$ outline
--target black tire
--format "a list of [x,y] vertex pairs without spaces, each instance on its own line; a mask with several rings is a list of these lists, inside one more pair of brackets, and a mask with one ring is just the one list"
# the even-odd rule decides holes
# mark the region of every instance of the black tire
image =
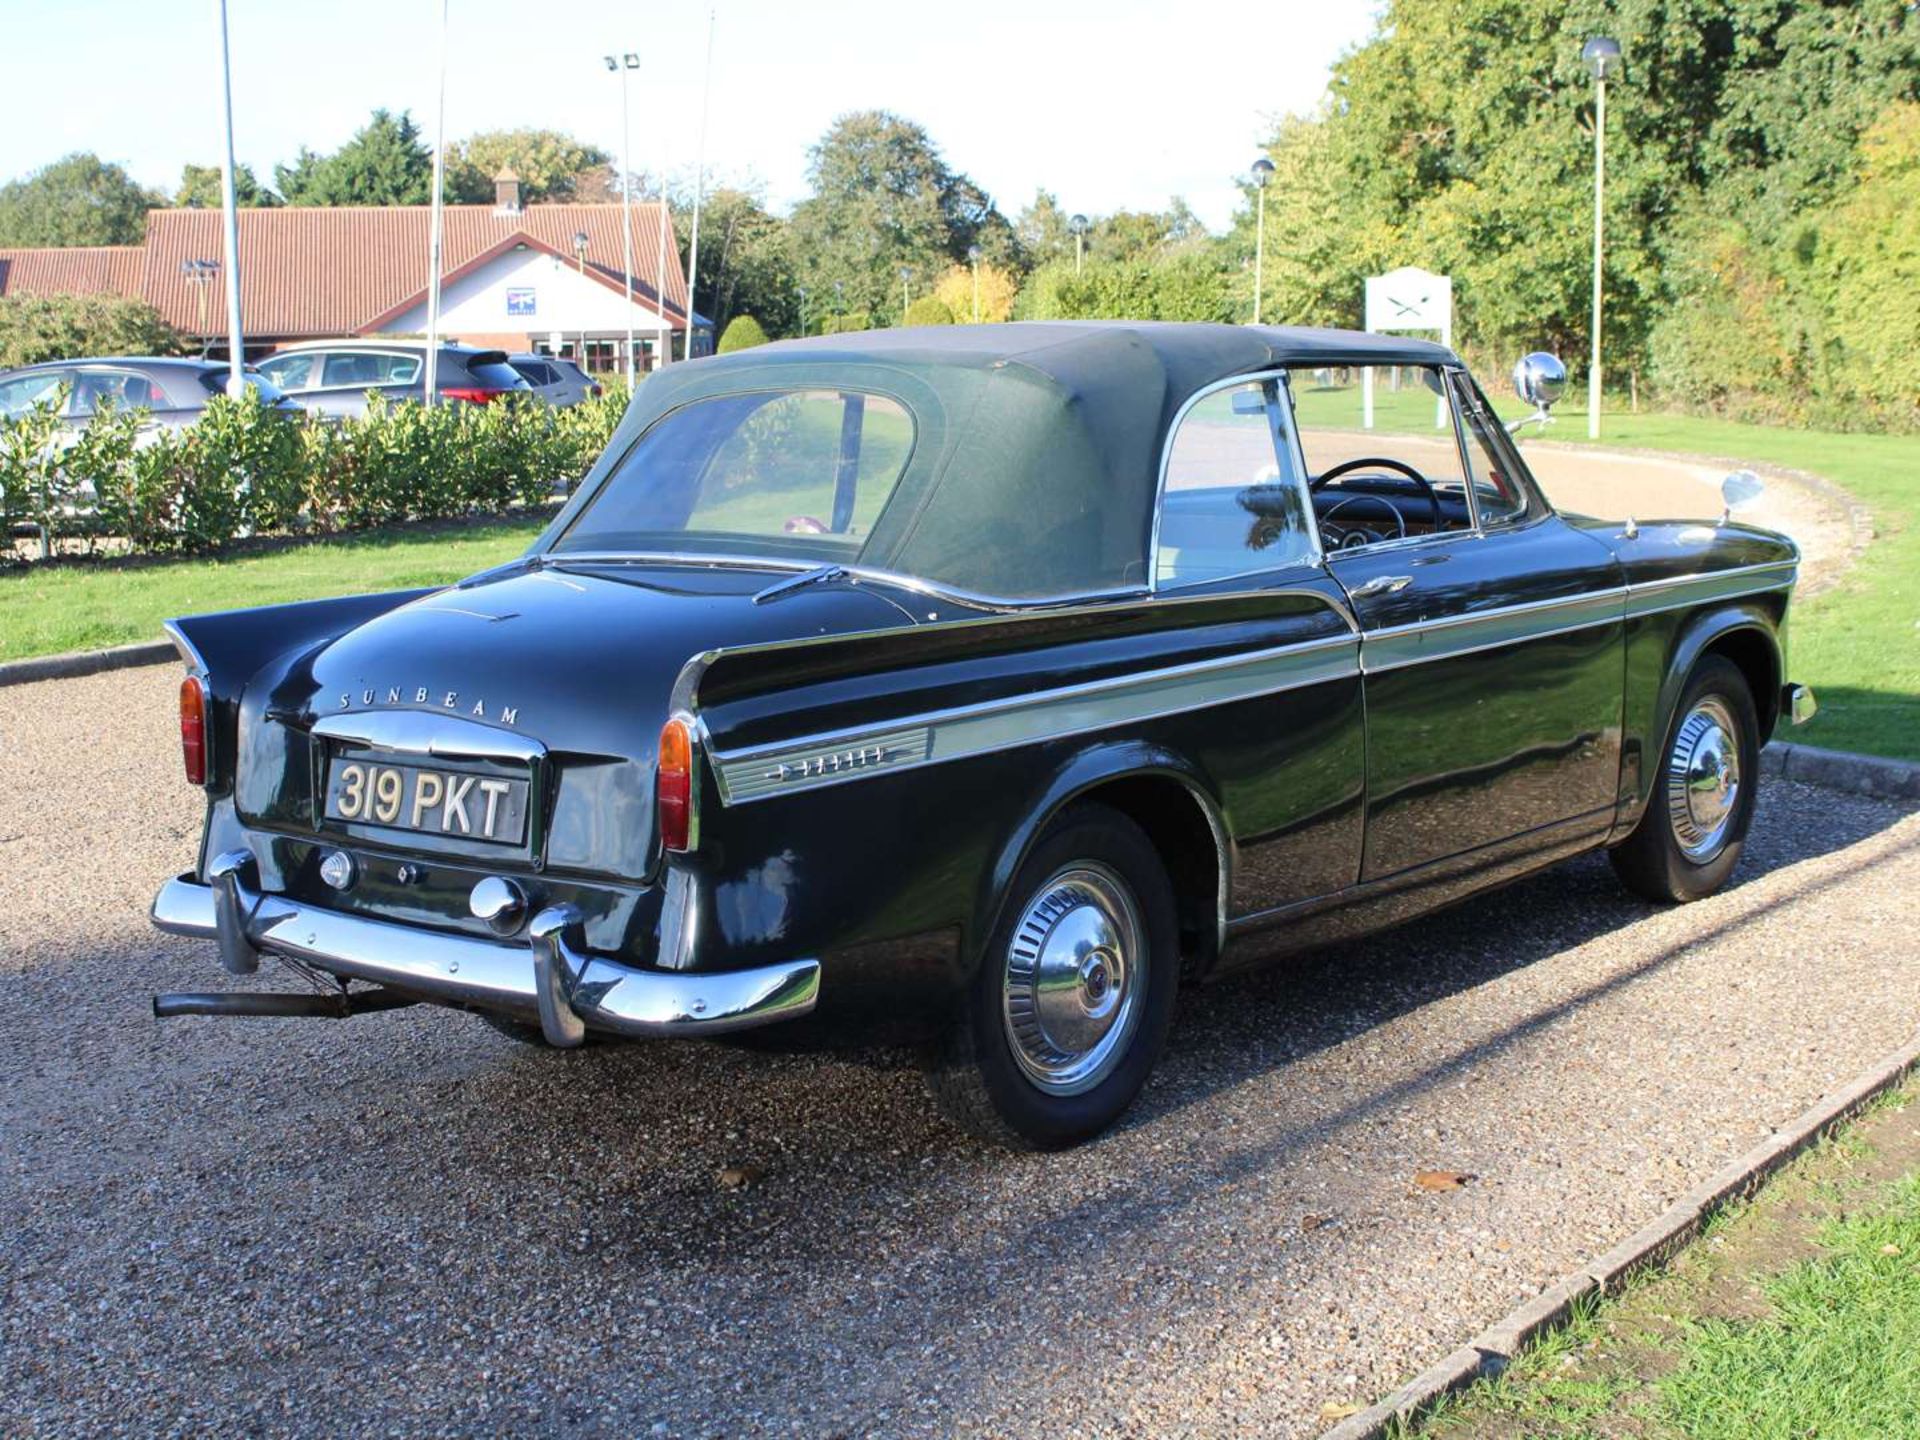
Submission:
[[[1655,902],[1686,903],[1712,895],[1726,883],[1739,863],[1753,813],[1758,776],[1759,722],[1751,690],[1742,671],[1725,657],[1710,654],[1697,664],[1683,690],[1663,744],[1651,761],[1655,771],[1648,806],[1630,836],[1609,853],[1617,875],[1630,890]],[[1690,762],[1702,752],[1689,737],[1703,735],[1710,750],[1720,743],[1709,731],[1721,728],[1730,719],[1735,788],[1722,826],[1702,829],[1688,808],[1686,776]],[[1721,804],[1721,793],[1709,786],[1712,757],[1695,772],[1710,806]]]
[[[924,1053],[927,1085],[946,1118],[977,1137],[1011,1148],[1049,1150],[1079,1144],[1108,1128],[1135,1099],[1165,1043],[1180,975],[1175,897],[1163,863],[1140,826],[1111,808],[1088,803],[1063,813],[1042,834],[1010,885],[1003,913],[984,949],[959,1013]],[[1035,1076],[1050,1060],[1034,1058],[1053,1041],[1041,1012],[1069,992],[1090,1016],[1112,996],[1115,1016],[1086,1052],[1061,1052],[1058,1075]],[[1091,925],[1117,943],[1079,949],[1081,980],[1068,991],[1047,990],[1032,982],[1038,967],[1070,949],[1072,925]],[[1103,1020],[1075,1015],[1067,1020],[1093,1033]],[[1077,1078],[1067,1074],[1077,1053],[1088,1072]]]

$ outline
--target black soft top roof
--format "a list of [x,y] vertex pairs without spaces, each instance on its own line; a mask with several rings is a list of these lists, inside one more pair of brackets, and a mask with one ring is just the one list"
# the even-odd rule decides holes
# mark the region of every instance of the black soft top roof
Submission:
[[900,483],[861,551],[861,562],[989,596],[1041,599],[1142,585],[1162,450],[1173,418],[1190,397],[1217,381],[1282,366],[1457,365],[1451,350],[1429,342],[1362,332],[1195,323],[1063,321],[892,329],[787,341],[668,367],[643,383],[602,459],[536,548],[544,548],[608,479],[639,434],[666,415],[696,400],[751,391],[833,387],[892,395],[908,409],[915,423],[915,443]]

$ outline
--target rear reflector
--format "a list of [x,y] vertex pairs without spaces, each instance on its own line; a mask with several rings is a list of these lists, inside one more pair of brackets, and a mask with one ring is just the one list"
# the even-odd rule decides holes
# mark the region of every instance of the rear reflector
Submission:
[[693,744],[690,725],[686,720],[677,717],[668,721],[661,732],[656,780],[658,825],[663,849],[674,852],[688,852],[694,844]]
[[179,692],[179,716],[181,744],[186,778],[190,784],[203,786],[207,783],[209,750],[208,737],[209,698],[205,681],[199,676],[190,675],[182,681]]
[[439,392],[443,399],[457,400],[477,404],[487,404],[506,394],[513,393],[509,391],[476,387],[443,387]]

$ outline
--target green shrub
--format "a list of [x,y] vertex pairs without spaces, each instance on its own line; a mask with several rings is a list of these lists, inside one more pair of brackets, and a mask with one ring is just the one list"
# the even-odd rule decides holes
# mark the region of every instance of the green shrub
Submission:
[[61,412],[66,402],[66,387],[62,386],[50,397],[9,418],[0,421],[0,516],[8,525],[25,522],[40,525],[44,537],[55,535],[67,481],[56,444]]
[[724,354],[768,344],[768,337],[760,324],[753,316],[744,314],[735,317],[728,323],[718,343],[716,353]]
[[929,294],[914,300],[905,312],[905,325],[912,326],[949,325],[956,323],[954,312],[943,300],[934,295]]
[[42,362],[95,356],[183,354],[189,349],[188,340],[166,324],[153,307],[137,299],[110,295],[0,297],[0,369]]

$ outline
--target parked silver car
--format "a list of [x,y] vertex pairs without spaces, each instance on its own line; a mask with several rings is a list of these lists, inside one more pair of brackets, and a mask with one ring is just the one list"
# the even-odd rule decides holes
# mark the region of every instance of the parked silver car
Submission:
[[[260,371],[308,410],[331,416],[355,416],[365,413],[369,393],[378,392],[390,402],[424,399],[427,346],[422,342],[334,340],[301,343],[284,348],[259,363]],[[440,347],[435,389],[442,400],[486,404],[511,394],[530,392],[531,386],[507,362],[506,352],[448,343]]]
[[526,352],[509,355],[509,363],[529,384],[540,399],[549,405],[565,407],[579,404],[589,398],[597,398],[603,394],[603,387],[570,358]]
[[[230,372],[226,363],[193,358],[119,357],[48,362],[0,372],[0,423],[50,399],[67,387],[62,409],[62,429],[72,435],[83,429],[104,401],[121,410],[137,408],[146,412],[141,428],[144,433],[193,425],[212,396],[224,393]],[[261,372],[249,368],[244,374],[266,402],[291,414],[301,409]]]

